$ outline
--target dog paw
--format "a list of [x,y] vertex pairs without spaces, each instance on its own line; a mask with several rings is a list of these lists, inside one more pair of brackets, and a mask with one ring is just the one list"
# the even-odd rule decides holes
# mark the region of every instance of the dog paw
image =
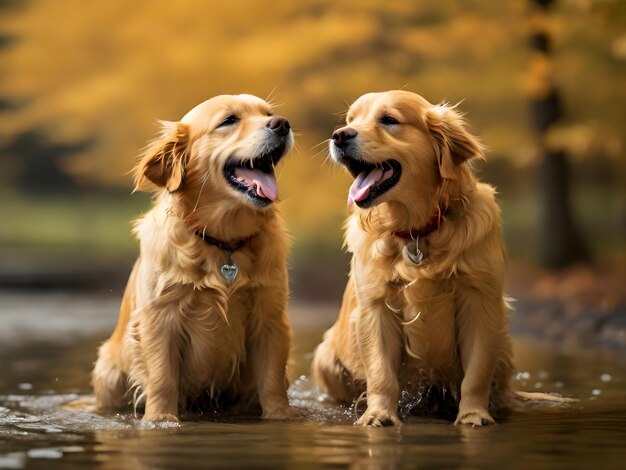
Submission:
[[471,411],[461,412],[460,411],[455,422],[455,425],[464,425],[481,426],[495,424],[495,420],[491,416],[486,410],[469,410]]
[[264,410],[262,417],[263,419],[274,420],[278,420],[289,421],[298,420],[303,418],[303,413],[297,408],[293,407],[286,405],[288,406],[276,407],[268,410]]
[[356,421],[355,425],[376,427],[393,426],[400,426],[401,422],[395,413],[385,410],[373,410],[367,409],[365,413]]
[[178,417],[172,414],[166,413],[150,413],[143,416],[142,420],[148,422],[179,422]]

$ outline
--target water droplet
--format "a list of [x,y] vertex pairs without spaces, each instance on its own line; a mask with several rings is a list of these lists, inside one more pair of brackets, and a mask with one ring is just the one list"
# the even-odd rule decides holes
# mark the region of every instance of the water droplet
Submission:
[[555,382],[554,386],[557,388],[563,388],[564,384],[562,383],[564,382],[559,381]]
[[29,383],[21,383],[17,385],[20,390],[31,390],[33,389],[33,385]]
[[63,452],[57,448],[41,448],[37,449],[30,449],[27,453],[28,458],[35,458],[56,459],[63,457]]
[[602,391],[603,390],[597,389],[593,389],[592,392],[591,392],[593,396],[597,396],[601,395]]
[[42,424],[41,429],[48,433],[59,433],[63,432],[63,429],[59,427],[51,425],[43,425]]
[[612,381],[612,377],[611,375],[607,373],[603,373],[600,378],[602,382],[603,382],[607,383]]
[[542,382],[537,382],[534,384],[534,388],[538,389],[542,388],[543,384]]

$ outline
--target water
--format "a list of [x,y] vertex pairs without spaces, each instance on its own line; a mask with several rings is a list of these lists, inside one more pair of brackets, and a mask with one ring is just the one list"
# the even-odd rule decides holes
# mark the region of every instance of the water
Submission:
[[336,307],[294,306],[292,313],[295,335],[292,369],[297,377],[289,391],[291,403],[305,410],[305,421],[289,423],[265,422],[253,416],[216,415],[192,416],[178,425],[146,425],[130,414],[102,417],[82,408],[65,408],[63,404],[79,399],[89,401],[89,375],[98,344],[113,327],[118,300],[115,295],[105,298],[78,297],[61,294],[31,295],[0,293],[0,468],[70,468],[85,465],[107,468],[296,468],[320,466],[390,468],[586,468],[596,464],[606,468],[624,468],[626,460],[626,360],[614,353],[579,349],[556,349],[521,340],[514,343],[518,369],[517,386],[526,390],[553,391],[582,398],[580,404],[571,410],[547,409],[509,416],[495,426],[483,428],[455,427],[448,421],[410,417],[401,428],[367,429],[351,426],[356,418],[355,409],[336,406],[324,398],[307,378],[311,352],[336,314]]

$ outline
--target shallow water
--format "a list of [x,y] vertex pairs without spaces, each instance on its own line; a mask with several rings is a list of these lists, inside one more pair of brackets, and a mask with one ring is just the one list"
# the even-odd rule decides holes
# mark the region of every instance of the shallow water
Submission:
[[590,350],[553,348],[517,339],[515,345],[518,387],[526,390],[553,391],[581,398],[580,404],[569,410],[555,408],[512,414],[495,426],[483,428],[455,427],[449,421],[410,417],[401,428],[367,429],[353,427],[356,411],[327,402],[306,376],[311,352],[336,314],[336,307],[293,306],[292,315],[295,337],[292,369],[297,377],[289,391],[291,404],[305,409],[306,420],[290,423],[265,422],[253,416],[216,415],[192,416],[178,425],[145,425],[129,414],[104,417],[79,409],[66,409],[60,405],[89,395],[89,372],[99,343],[113,327],[118,300],[114,294],[107,298],[80,297],[61,294],[31,295],[0,293],[0,468],[31,468],[74,467],[85,464],[107,468],[171,468],[212,467],[216,468],[328,466],[434,468],[588,468],[590,464],[601,464],[605,468],[623,468],[626,461],[626,360],[614,353]]

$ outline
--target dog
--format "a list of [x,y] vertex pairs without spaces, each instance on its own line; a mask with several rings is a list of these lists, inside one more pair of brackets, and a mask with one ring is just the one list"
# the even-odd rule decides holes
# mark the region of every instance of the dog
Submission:
[[144,407],[144,421],[178,421],[181,411],[199,403],[213,402],[223,396],[236,397],[242,403],[261,406],[263,419],[294,419],[300,412],[288,404],[286,368],[291,333],[287,315],[288,281],[286,263],[290,240],[275,203],[278,197],[274,167],[293,146],[293,134],[287,118],[274,115],[268,102],[251,95],[221,95],[201,103],[186,114],[180,122],[161,122],[161,132],[146,148],[134,171],[135,190],[154,191],[155,199],[152,209],[134,223],[134,233],[140,244],[140,254],[132,270],[122,299],[118,322],[112,336],[101,345],[92,375],[97,408],[104,411],[121,409],[132,403],[135,408]]
[[[398,425],[399,391],[408,390],[417,402],[434,388],[453,400],[456,424],[484,425],[495,423],[490,411],[508,406],[514,401],[538,399],[560,401],[551,395],[514,392],[509,381],[513,371],[511,338],[508,332],[508,304],[503,292],[505,253],[500,233],[500,216],[494,188],[475,179],[471,163],[484,158],[484,146],[470,133],[460,112],[447,104],[435,105],[409,90],[364,94],[349,107],[345,126],[335,130],[329,145],[332,158],[355,178],[347,195],[350,214],[346,224],[345,244],[352,255],[350,272],[338,319],[326,333],[314,356],[312,372],[321,389],[338,401],[350,402],[365,392],[367,408],[356,424],[371,426]],[[440,405],[451,400],[440,399]]]

